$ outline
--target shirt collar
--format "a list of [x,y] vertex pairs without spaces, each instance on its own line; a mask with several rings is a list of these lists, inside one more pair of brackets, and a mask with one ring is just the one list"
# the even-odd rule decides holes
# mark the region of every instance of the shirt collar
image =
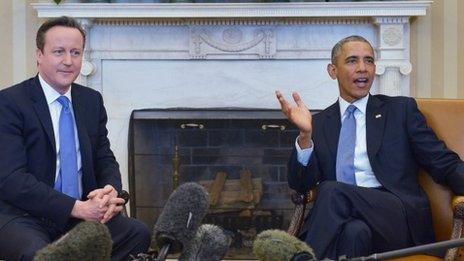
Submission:
[[[45,95],[46,101],[47,99],[47,104],[49,105],[56,101],[56,100],[62,95],[58,92],[52,87],[41,77],[40,73],[38,75],[39,77],[39,81],[41,85],[43,91]],[[69,88],[67,92],[64,94],[69,100],[72,104],[71,92],[71,88]]]
[[[365,115],[366,111],[367,104],[370,94],[366,95],[366,96],[357,100],[352,103],[351,104],[355,105],[360,112]],[[350,103],[349,103],[341,97],[338,98],[340,110],[340,115],[343,116]]]

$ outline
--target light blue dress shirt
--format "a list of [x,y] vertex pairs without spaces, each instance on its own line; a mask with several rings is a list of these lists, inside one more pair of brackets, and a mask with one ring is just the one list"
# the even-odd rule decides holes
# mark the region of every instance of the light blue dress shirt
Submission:
[[[59,126],[59,122],[61,111],[61,104],[56,99],[62,95],[51,87],[39,74],[39,80],[45,95],[50,113],[52,122],[55,141],[56,149],[56,165],[55,182],[60,170],[60,147]],[[81,198],[83,192],[82,185],[82,166],[80,150],[80,146],[78,137],[77,128],[76,124],[74,122],[75,132],[76,150],[77,156],[78,178],[79,182],[78,186],[79,190],[79,198]],[[71,103],[70,105],[71,109],[72,107],[71,87],[64,95],[69,99]],[[72,110],[73,117],[75,120],[73,108]]]
[[[368,95],[351,103],[359,109],[355,111],[354,116],[356,120],[356,143],[354,161],[356,185],[364,187],[380,187],[381,185],[375,176],[372,170],[367,153],[366,130],[366,108],[369,95]],[[295,143],[297,154],[297,158],[300,163],[306,167],[309,163],[310,157],[314,149],[314,144],[313,147],[302,150],[298,144],[298,137]],[[349,103],[339,96],[338,100],[340,109],[341,121],[346,117],[345,112],[350,103]]]

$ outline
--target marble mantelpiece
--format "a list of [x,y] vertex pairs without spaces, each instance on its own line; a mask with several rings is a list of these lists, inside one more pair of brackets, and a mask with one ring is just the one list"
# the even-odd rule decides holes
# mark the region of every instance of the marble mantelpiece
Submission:
[[133,109],[182,107],[203,108],[221,107],[278,108],[273,91],[279,88],[289,96],[290,91],[299,91],[310,108],[321,109],[334,102],[338,94],[337,83],[329,78],[325,69],[330,57],[330,49],[340,38],[354,34],[362,35],[373,43],[377,56],[377,80],[372,92],[393,95],[410,95],[409,75],[411,71],[410,56],[410,17],[425,15],[432,1],[376,2],[285,3],[171,4],[54,4],[42,3],[32,4],[41,18],[69,15],[79,19],[87,31],[87,36],[84,66],[78,81],[102,92],[107,109],[109,134],[112,147],[121,166],[124,187],[127,188],[127,148],[129,117]]

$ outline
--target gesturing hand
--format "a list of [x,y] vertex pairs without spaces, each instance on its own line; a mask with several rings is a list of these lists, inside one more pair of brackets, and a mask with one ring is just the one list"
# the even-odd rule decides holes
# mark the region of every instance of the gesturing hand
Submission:
[[282,111],[287,118],[294,124],[295,124],[300,131],[298,142],[301,148],[307,148],[311,146],[312,124],[312,119],[311,114],[309,110],[301,99],[300,95],[296,92],[291,93],[296,104],[296,106],[292,106],[289,102],[288,103],[280,91],[276,91],[276,96],[280,104]]

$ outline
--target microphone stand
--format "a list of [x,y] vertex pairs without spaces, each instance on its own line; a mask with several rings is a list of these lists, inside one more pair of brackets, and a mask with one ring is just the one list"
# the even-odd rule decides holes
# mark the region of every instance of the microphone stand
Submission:
[[408,256],[416,254],[422,254],[429,251],[440,250],[446,249],[463,246],[464,244],[464,238],[458,238],[460,239],[455,239],[433,243],[407,248],[380,253],[377,253],[364,257],[347,258],[343,256],[339,258],[339,261],[344,260],[355,261],[378,260],[382,260]]
[[166,260],[167,255],[169,252],[171,245],[170,243],[164,245],[163,246],[160,250],[158,254],[158,257],[154,260],[157,261],[162,261]]
[[182,251],[183,246],[180,242],[175,239],[172,235],[161,233],[156,239],[156,240],[158,246],[162,246],[158,253],[158,257],[154,260],[157,261],[164,261],[169,253],[174,253]]

